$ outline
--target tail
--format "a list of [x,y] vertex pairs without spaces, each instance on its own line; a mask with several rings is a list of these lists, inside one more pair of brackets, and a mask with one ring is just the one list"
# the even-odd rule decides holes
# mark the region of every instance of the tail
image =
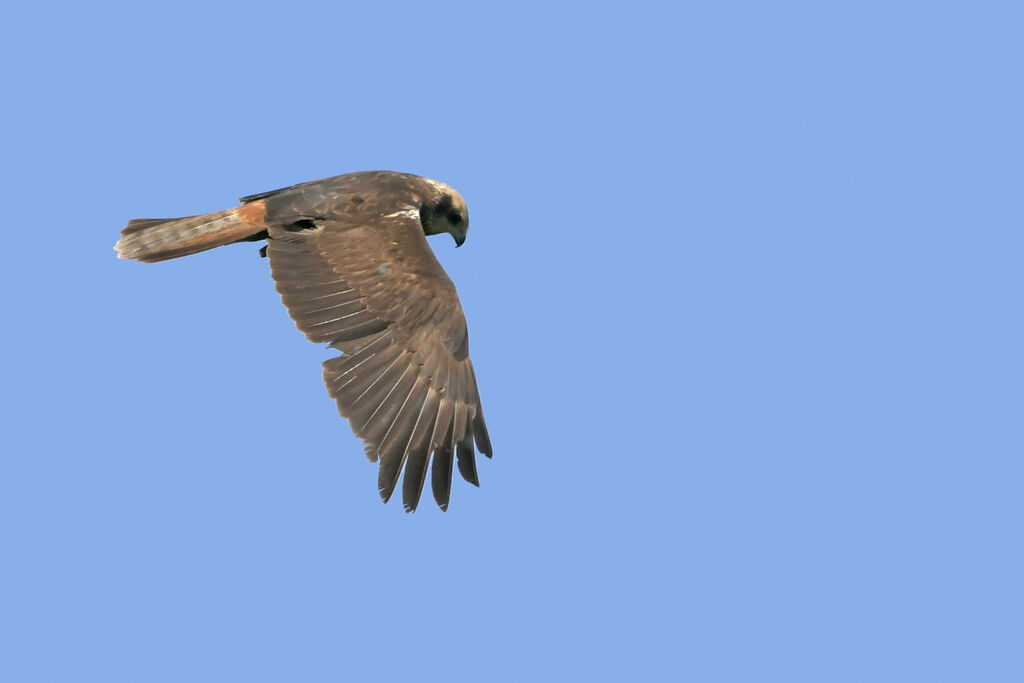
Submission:
[[145,262],[155,262],[189,255],[234,242],[259,239],[266,230],[264,220],[266,204],[262,201],[256,201],[230,209],[197,216],[168,219],[132,219],[122,231],[120,239],[115,247],[119,258],[134,259]]

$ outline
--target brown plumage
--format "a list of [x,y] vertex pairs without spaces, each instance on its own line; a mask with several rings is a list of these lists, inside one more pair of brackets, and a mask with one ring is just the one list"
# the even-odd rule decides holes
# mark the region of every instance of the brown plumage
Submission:
[[416,510],[427,476],[427,465],[433,455],[430,478],[436,503],[444,510],[448,507],[454,459],[463,478],[478,486],[474,447],[489,458],[492,454],[468,347],[467,327],[457,292],[427,243],[426,235],[448,232],[461,244],[468,228],[468,215],[461,196],[445,184],[407,174],[373,171],[338,176],[243,198],[241,206],[200,216],[175,219],[144,219],[129,221],[116,247],[120,257],[153,263],[240,241],[268,240],[265,248],[275,285],[297,326],[311,341],[325,343],[343,353],[323,363],[323,379],[340,412],[363,441],[370,461],[379,461],[378,487],[384,502],[389,501],[404,467],[403,500],[406,511]]

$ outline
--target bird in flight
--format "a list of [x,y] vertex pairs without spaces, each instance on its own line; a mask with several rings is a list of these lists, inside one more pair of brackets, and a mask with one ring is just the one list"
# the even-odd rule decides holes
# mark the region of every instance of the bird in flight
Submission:
[[425,236],[449,232],[459,247],[467,237],[468,213],[461,195],[446,184],[418,176],[387,171],[368,171],[332,177],[241,198],[241,206],[197,216],[167,219],[136,219],[127,223],[115,248],[119,257],[150,263],[180,257],[237,242],[266,240],[259,253],[268,257],[275,285],[298,328],[313,342],[326,343],[342,354],[323,363],[323,380],[340,413],[363,442],[369,460],[379,462],[378,489],[385,503],[391,498],[404,466],[402,497],[407,512],[416,510],[425,482],[429,460],[432,494],[442,511],[448,508],[454,462],[465,480],[479,486],[474,447],[489,458],[492,452],[468,347],[467,327],[456,289],[428,244]]

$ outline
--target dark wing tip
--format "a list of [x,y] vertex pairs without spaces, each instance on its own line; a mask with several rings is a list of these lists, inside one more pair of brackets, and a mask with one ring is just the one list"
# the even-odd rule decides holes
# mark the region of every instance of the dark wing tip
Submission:
[[475,455],[471,438],[457,445],[457,454],[458,466],[460,473],[466,481],[478,487],[480,486],[477,472]]
[[492,448],[481,407],[478,405],[472,422],[474,439],[478,450],[488,458],[492,458]]
[[395,458],[382,454],[379,456],[378,477],[378,492],[383,502],[387,504],[395,491],[400,472],[395,470],[395,464],[391,461]]
[[422,493],[427,473],[427,468],[430,455],[424,446],[410,453],[405,468],[403,483],[403,505],[406,512],[413,512],[417,509]]
[[435,501],[442,511],[446,511],[449,506],[454,455],[449,445],[436,448],[433,458],[431,468],[431,478],[432,490]]

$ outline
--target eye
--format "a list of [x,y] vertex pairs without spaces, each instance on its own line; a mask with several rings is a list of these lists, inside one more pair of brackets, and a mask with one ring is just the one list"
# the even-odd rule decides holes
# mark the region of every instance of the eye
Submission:
[[447,218],[453,225],[461,222],[462,216],[460,212],[455,209],[451,209],[447,214]]

